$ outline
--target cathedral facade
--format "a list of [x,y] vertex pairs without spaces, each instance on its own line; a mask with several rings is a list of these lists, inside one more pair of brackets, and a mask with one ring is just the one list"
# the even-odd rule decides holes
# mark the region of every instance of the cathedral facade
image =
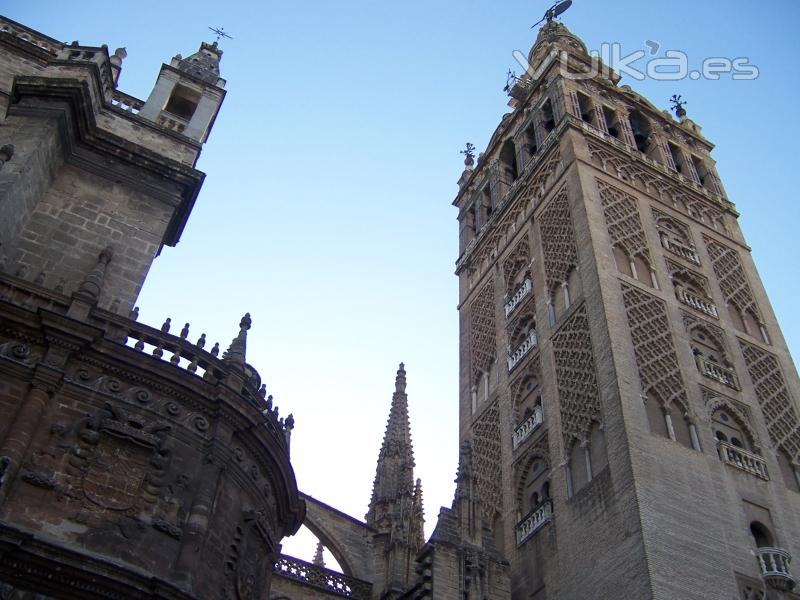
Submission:
[[[314,598],[474,600],[648,600],[652,599],[787,600],[797,598],[791,561],[800,551],[800,382],[710,153],[713,147],[677,101],[674,115],[658,109],[590,57],[583,42],[552,17],[541,29],[529,56],[530,71],[509,84],[510,108],[482,153],[469,146],[457,193],[459,256],[460,449],[453,503],[439,511],[431,538],[423,539],[422,484],[415,478],[404,364],[399,365],[367,515],[361,520],[298,491],[290,461],[292,415],[282,419],[247,356],[248,313],[224,350],[177,322],[151,327],[138,322],[134,302],[156,255],[178,241],[204,179],[194,165],[225,96],[218,45],[203,43],[196,53],[163,65],[146,102],[116,89],[126,51],[59,42],[7,19],[0,19],[0,427],[0,598],[8,600],[109,598],[283,600]],[[324,567],[321,550],[312,562],[280,554],[280,541],[305,524],[340,563],[342,574]]]

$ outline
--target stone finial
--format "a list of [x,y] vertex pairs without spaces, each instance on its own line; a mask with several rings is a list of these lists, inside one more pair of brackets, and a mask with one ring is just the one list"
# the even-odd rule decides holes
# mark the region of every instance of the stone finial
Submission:
[[199,339],[197,340],[196,345],[199,349],[203,349],[206,343],[206,334],[202,333]]
[[0,147],[0,170],[6,162],[10,161],[14,153],[15,147],[11,144],[7,144]]
[[312,563],[316,566],[325,568],[325,564],[323,556],[323,551],[324,547],[321,541],[318,541],[316,548],[315,554]]
[[474,166],[475,152],[475,146],[471,143],[468,142],[465,149],[460,151],[460,154],[464,155],[465,157],[464,163],[467,170],[472,170]]
[[162,325],[161,327],[161,331],[165,333],[169,333],[171,325],[171,318],[168,317]]
[[121,47],[116,49],[114,53],[110,58],[111,62],[117,66],[121,65],[123,61],[127,56],[127,51],[125,47]]
[[113,249],[107,246],[100,254],[97,262],[94,268],[92,269],[81,283],[75,295],[91,301],[96,301],[101,293],[104,281],[107,266],[113,256]]
[[232,341],[228,349],[223,355],[223,360],[228,363],[233,364],[244,369],[246,361],[246,346],[247,332],[250,328],[252,323],[249,311],[242,318],[239,325],[240,329],[239,333]]
[[137,321],[139,316],[139,307],[137,306],[136,305],[130,313],[129,318],[134,321]]
[[396,377],[396,392],[399,394],[404,394],[406,387],[406,372],[404,368],[404,363],[400,362]]
[[180,333],[180,337],[181,339],[185,339],[188,337],[190,325],[187,321],[182,329]]

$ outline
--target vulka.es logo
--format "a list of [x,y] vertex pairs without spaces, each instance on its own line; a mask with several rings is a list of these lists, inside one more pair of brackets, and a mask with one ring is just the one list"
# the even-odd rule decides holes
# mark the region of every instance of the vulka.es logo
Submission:
[[[760,74],[759,68],[749,62],[748,57],[710,57],[703,59],[699,69],[690,70],[690,58],[685,52],[677,50],[666,50],[662,56],[656,56],[662,45],[657,42],[648,39],[645,43],[647,50],[638,50],[623,56],[621,44],[617,42],[601,44],[600,51],[591,51],[591,66],[587,71],[578,73],[568,69],[567,52],[552,50],[537,69],[528,63],[527,55],[518,50],[513,51],[514,60],[524,69],[525,74],[533,80],[537,80],[553,61],[559,60],[562,77],[575,80],[592,79],[598,75],[609,76],[612,70],[621,76],[627,76],[638,81],[649,79],[660,81],[676,81],[688,78],[692,80],[718,80],[723,76],[728,76],[734,80],[756,80]],[[642,59],[646,59],[643,64],[639,64]]]

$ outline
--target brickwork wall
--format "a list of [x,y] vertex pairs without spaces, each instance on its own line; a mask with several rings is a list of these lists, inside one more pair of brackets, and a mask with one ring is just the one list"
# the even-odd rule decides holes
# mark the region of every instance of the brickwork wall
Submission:
[[57,123],[53,120],[45,120],[19,116],[7,119],[0,128],[0,144],[13,142],[15,150],[12,159],[5,164],[0,172],[0,245],[0,257],[5,255],[12,264],[18,260],[18,256],[7,256],[22,235],[22,230],[40,197],[49,186],[55,174],[63,161],[60,137],[57,133]]
[[107,280],[99,305],[107,307],[115,300],[119,300],[123,312],[132,308],[151,264],[157,253],[172,212],[165,204],[147,197],[139,192],[65,164],[58,172],[49,188],[39,201],[20,235],[17,261],[29,266],[32,273],[47,272],[46,286],[55,287],[62,278],[66,280],[65,291],[71,294],[96,263],[99,253],[107,246],[111,246],[115,252],[107,270]]

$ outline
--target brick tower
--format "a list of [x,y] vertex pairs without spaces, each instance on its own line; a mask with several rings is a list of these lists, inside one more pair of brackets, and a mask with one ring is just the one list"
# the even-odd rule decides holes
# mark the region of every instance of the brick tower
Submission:
[[0,591],[2,599],[193,598],[266,598],[282,538],[298,529],[305,513],[288,455],[293,418],[280,419],[255,370],[246,360],[246,337],[252,321],[247,313],[227,351],[220,357],[218,343],[208,350],[204,333],[190,343],[189,323],[171,334],[169,318],[159,329],[139,323],[134,303],[151,264],[162,248],[177,243],[205,177],[194,166],[224,97],[224,81],[219,76],[220,49],[204,43],[196,54],[163,66],[152,94],[145,103],[116,89],[125,49],[109,54],[107,48],[65,44],[0,17]]
[[800,552],[800,430],[798,377],[737,221],[738,214],[721,186],[710,151],[713,147],[678,104],[675,118],[653,106],[606,69],[595,74],[584,43],[553,19],[542,27],[528,58],[532,69],[509,88],[511,112],[505,116],[476,164],[470,147],[454,204],[459,210],[460,438],[471,443],[482,520],[492,529],[496,547],[510,563],[511,599],[540,600],[680,598],[684,600],[794,598],[790,560]]

